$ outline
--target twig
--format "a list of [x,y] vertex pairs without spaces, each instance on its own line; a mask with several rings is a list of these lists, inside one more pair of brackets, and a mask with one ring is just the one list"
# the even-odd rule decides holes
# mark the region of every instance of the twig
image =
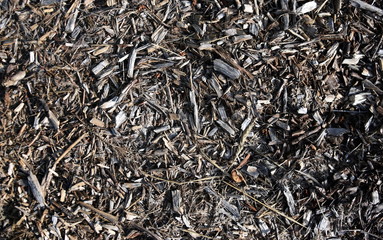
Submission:
[[251,156],[251,153],[248,153],[246,156],[240,163],[236,168],[236,169],[240,169],[247,164]]
[[213,239],[214,238],[204,235],[203,235],[193,231],[185,229],[181,229],[181,231],[191,234],[192,236],[194,235],[198,235],[196,236],[201,237],[209,239]]
[[276,213],[281,216],[298,225],[302,227],[307,228],[307,227],[302,224],[294,219],[290,217],[276,209],[266,204],[255,198],[251,196],[243,190],[240,189],[227,182],[223,181],[225,184],[236,190],[240,192],[247,197],[248,197],[264,207]]
[[117,224],[119,222],[117,217],[113,215],[100,210],[96,208],[91,205],[84,202],[79,202],[80,205],[89,209],[98,214],[104,218],[108,220],[113,223]]
[[200,153],[204,159],[206,159],[208,161],[214,166],[227,176],[230,177],[230,174],[226,171],[214,161],[211,159],[201,151]]
[[358,7],[364,10],[365,10],[378,14],[379,16],[383,16],[383,10],[377,7],[371,5],[363,1],[359,0],[350,0],[351,4],[355,7]]
[[316,133],[321,130],[321,129],[325,127],[326,126],[318,126],[312,130],[305,133],[296,139],[292,141],[292,145],[294,145],[298,143],[302,140]]
[[77,145],[82,139],[88,136],[88,133],[85,133],[81,136],[65,150],[64,153],[57,158],[53,166],[55,168],[60,161]]
[[42,184],[44,192],[44,197],[46,194],[46,192],[49,188],[50,183],[52,179],[53,172],[55,171],[56,167],[61,160],[79,143],[82,139],[88,136],[88,133],[85,133],[81,136],[66,149],[63,153],[63,154],[58,157],[55,161],[52,167],[49,171],[47,175],[44,180],[43,184]]
[[139,230],[146,233],[156,240],[161,240],[164,238],[162,238],[156,234],[145,228],[137,224],[132,223],[128,223],[128,226]]

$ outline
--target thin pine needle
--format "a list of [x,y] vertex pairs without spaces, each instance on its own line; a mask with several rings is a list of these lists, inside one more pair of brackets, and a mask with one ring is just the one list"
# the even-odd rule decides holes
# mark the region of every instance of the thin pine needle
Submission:
[[230,174],[226,171],[214,161],[207,156],[203,153],[201,152],[202,157],[206,160],[208,161],[214,166],[227,176],[230,177]]
[[142,172],[145,176],[162,181],[167,182],[173,184],[180,185],[184,185],[199,182],[208,181],[210,180],[222,178],[222,176],[216,176],[208,177],[199,179],[189,180],[191,181],[180,182],[166,179],[151,175],[145,172]]
[[247,193],[243,190],[240,189],[225,181],[223,181],[225,184],[238,191],[239,192],[240,192],[247,197],[253,200],[264,207],[276,213],[281,216],[298,225],[302,227],[307,228],[307,227],[302,224],[291,217],[290,217],[276,209],[268,205],[253,197]]

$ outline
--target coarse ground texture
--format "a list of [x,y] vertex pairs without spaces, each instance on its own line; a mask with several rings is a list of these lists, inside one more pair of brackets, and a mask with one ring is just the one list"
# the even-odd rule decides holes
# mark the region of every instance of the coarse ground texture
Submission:
[[382,161],[383,69],[383,0],[336,0],[303,1],[289,0],[183,0],[105,0],[17,0],[0,0],[0,239],[334,239],[383,239]]

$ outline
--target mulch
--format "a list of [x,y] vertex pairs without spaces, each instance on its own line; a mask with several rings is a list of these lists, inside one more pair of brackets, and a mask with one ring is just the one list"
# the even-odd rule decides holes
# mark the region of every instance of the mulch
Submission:
[[235,0],[141,0],[137,1],[117,0],[40,0],[0,1],[0,239],[334,239],[383,239],[382,175],[383,171],[383,100],[382,76],[383,70],[383,0],[343,0],[299,1],[293,0],[255,1]]

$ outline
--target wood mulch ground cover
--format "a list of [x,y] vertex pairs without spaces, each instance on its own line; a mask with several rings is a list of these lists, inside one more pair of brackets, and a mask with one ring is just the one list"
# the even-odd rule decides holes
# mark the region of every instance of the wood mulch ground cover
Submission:
[[271,0],[82,0],[0,0],[0,239],[333,239],[383,239],[383,82],[383,0]]

